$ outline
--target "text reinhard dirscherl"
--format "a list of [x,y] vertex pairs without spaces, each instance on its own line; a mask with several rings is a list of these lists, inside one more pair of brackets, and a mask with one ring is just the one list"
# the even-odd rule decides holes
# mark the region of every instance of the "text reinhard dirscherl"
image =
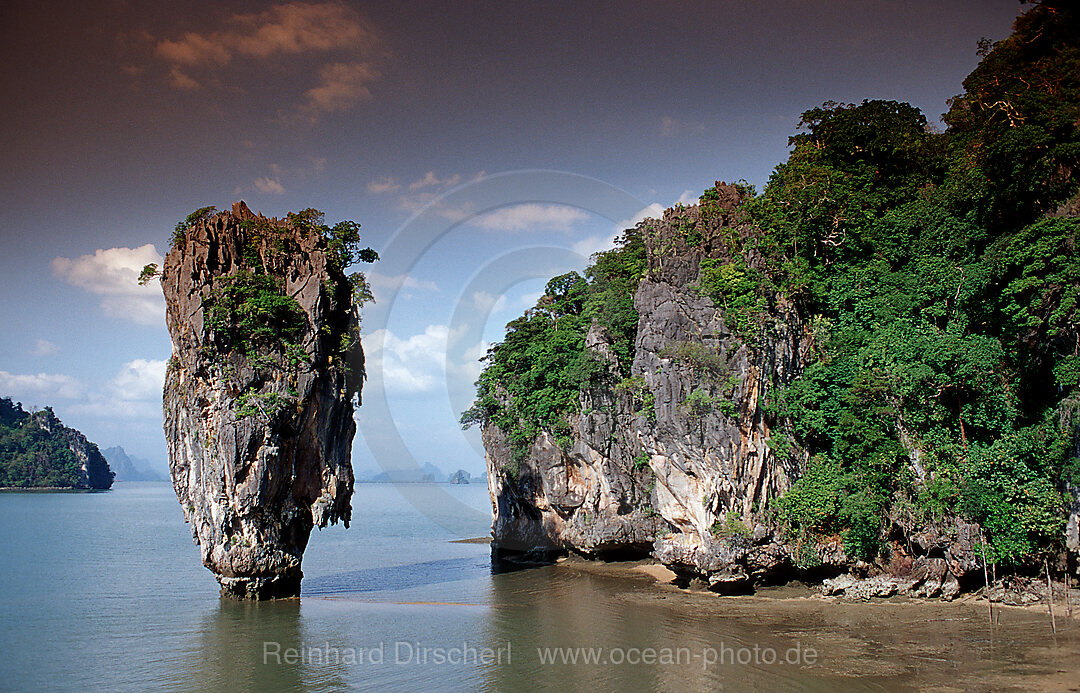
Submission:
[[[718,646],[678,647],[536,647],[536,657],[542,666],[668,665],[701,667],[763,665],[814,666],[819,660],[819,653],[813,648],[797,642],[787,649],[756,645],[730,646],[722,642]],[[277,641],[263,641],[263,665],[347,666],[368,665],[510,665],[512,661],[512,647],[509,641],[497,647],[475,645],[467,641],[458,646],[432,646],[410,641],[383,642],[367,647],[340,647],[326,643],[319,645],[301,644],[287,648]]]

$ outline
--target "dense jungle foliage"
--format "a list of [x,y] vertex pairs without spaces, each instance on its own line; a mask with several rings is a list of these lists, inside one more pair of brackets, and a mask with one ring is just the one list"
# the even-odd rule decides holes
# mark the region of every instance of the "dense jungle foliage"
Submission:
[[750,220],[762,229],[774,267],[773,281],[821,331],[820,357],[781,398],[778,409],[794,422],[796,438],[813,456],[807,474],[780,503],[781,512],[799,529],[820,533],[842,532],[849,550],[868,558],[876,554],[887,517],[907,512],[923,523],[960,515],[979,523],[988,537],[991,559],[1007,563],[1028,559],[1061,543],[1065,519],[1063,491],[1078,480],[1077,435],[1080,371],[1080,260],[1076,253],[1080,222],[1076,215],[1080,148],[1080,15],[1066,3],[1043,2],[1021,16],[1008,40],[979,46],[983,61],[964,83],[965,92],[951,101],[944,134],[932,133],[918,109],[894,102],[868,101],[858,105],[829,104],[805,113],[788,161],[778,166],[763,195],[745,205]]
[[633,355],[638,318],[632,297],[646,268],[645,245],[639,228],[626,231],[616,242],[616,249],[596,254],[584,277],[574,271],[551,279],[536,306],[507,325],[506,340],[492,347],[485,358],[487,365],[477,382],[478,394],[475,404],[460,417],[465,427],[490,421],[508,434],[513,454],[509,470],[512,475],[541,430],[546,430],[561,444],[569,443],[570,428],[565,415],[578,407],[580,389],[602,383],[613,376],[605,362],[584,346],[589,328],[595,323],[606,331],[621,377],[628,378]]
[[[294,231],[307,238],[317,237],[321,240],[331,277],[323,285],[324,292],[340,303],[340,312],[351,318],[329,358],[345,364],[359,337],[359,309],[374,297],[363,272],[345,273],[355,263],[372,263],[378,260],[378,253],[370,247],[361,247],[360,223],[345,219],[332,226],[324,223],[324,212],[310,208],[297,212],[288,212],[284,224],[259,216],[239,222],[243,267],[232,274],[215,277],[210,292],[204,298],[207,325],[213,338],[211,346],[221,355],[236,352],[244,356],[259,374],[281,380],[282,376],[295,376],[298,368],[310,358],[302,344],[308,324],[307,317],[297,300],[285,293],[285,284],[280,275],[282,258],[298,249]],[[295,391],[290,387],[284,392],[259,392],[263,377],[249,384],[238,396],[235,405],[236,415],[269,418],[294,403]],[[183,243],[190,228],[215,216],[216,208],[210,206],[197,209],[176,224],[171,240],[173,248]],[[148,264],[140,272],[139,283],[145,284],[162,273],[156,264]]]
[[0,398],[0,487],[21,487],[26,488],[41,487],[74,488],[84,485],[78,459],[63,436],[48,429],[59,425],[50,408],[35,412],[26,412],[19,403],[13,403],[10,398]]
[[[855,104],[827,103],[804,113],[788,160],[778,165],[763,192],[743,199],[739,222],[756,228],[733,261],[705,260],[699,284],[725,311],[735,331],[749,341],[769,328],[770,308],[779,294],[794,302],[815,339],[815,360],[798,380],[769,403],[775,417],[790,420],[793,440],[778,440],[774,452],[806,450],[810,461],[800,481],[771,509],[790,531],[813,536],[840,535],[851,554],[875,558],[894,521],[929,524],[963,517],[979,523],[987,539],[989,557],[999,563],[1023,563],[1061,547],[1068,498],[1080,487],[1080,254],[1080,10],[1062,0],[1044,0],[1021,14],[1007,40],[979,43],[981,62],[963,83],[964,92],[949,102],[945,132],[937,132],[916,107],[879,99]],[[508,325],[506,341],[491,347],[475,403],[461,418],[464,425],[491,421],[509,434],[518,459],[542,428],[566,438],[566,414],[578,407],[578,389],[612,375],[583,346],[588,327],[597,320],[613,335],[624,387],[628,386],[637,320],[632,295],[646,265],[640,228],[626,232],[615,250],[600,254],[584,278],[573,273],[554,279],[538,306]],[[765,261],[752,270],[743,258],[751,249]]]

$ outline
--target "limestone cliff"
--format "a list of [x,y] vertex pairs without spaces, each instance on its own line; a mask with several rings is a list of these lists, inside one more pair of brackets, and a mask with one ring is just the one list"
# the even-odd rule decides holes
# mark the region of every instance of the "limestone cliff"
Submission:
[[248,599],[299,595],[302,555],[313,527],[350,520],[353,479],[350,457],[354,430],[352,394],[358,394],[364,366],[349,282],[332,260],[325,238],[311,220],[291,215],[287,221],[255,216],[241,201],[228,213],[205,215],[179,234],[162,267],[161,280],[167,306],[167,323],[173,345],[164,391],[164,426],[174,487],[205,564],[216,575],[224,595]]
[[[515,464],[508,434],[488,418],[482,424],[493,510],[493,551],[501,556],[548,556],[568,550],[590,556],[655,556],[684,580],[701,579],[718,592],[736,592],[799,575],[822,577],[868,568],[846,555],[840,538],[802,538],[786,533],[769,511],[770,502],[783,495],[804,471],[808,456],[790,442],[789,422],[774,413],[777,392],[798,378],[813,359],[815,346],[811,328],[783,295],[770,296],[766,319],[741,326],[702,289],[702,260],[757,269],[764,261],[746,240],[757,231],[739,220],[740,193],[733,187],[717,184],[718,199],[709,205],[679,206],[640,226],[647,250],[647,269],[633,296],[638,318],[630,375],[617,386],[601,385],[582,389],[576,411],[569,415],[571,443],[562,446],[544,429],[529,448],[523,462]],[[908,526],[897,519],[897,532],[906,539],[897,548],[893,587],[930,596],[955,594],[957,582],[980,566],[974,561],[975,529],[963,523],[947,528]],[[604,330],[594,322],[585,345],[609,364],[615,383],[616,358]]]
[[[546,432],[539,435],[515,479],[502,472],[509,454],[504,432],[490,422],[483,429],[494,515],[493,542],[498,552],[576,551],[591,555],[654,555],[681,572],[711,576],[712,580],[746,578],[745,565],[774,567],[781,550],[774,543],[734,552],[715,532],[729,520],[752,523],[757,511],[787,489],[799,473],[800,455],[776,456],[767,444],[774,424],[763,409],[773,388],[799,375],[808,358],[809,336],[789,305],[784,304],[758,345],[732,333],[719,306],[695,288],[702,258],[725,258],[731,252],[723,217],[704,221],[699,206],[669,210],[645,229],[649,267],[633,298],[639,316],[630,381],[636,388],[591,388],[581,393],[580,411],[572,416],[573,442],[567,451]],[[603,330],[593,326],[586,345],[613,363]],[[722,209],[729,213],[739,202],[738,192],[726,185]],[[689,239],[683,229],[697,227],[701,236]],[[694,407],[694,399],[708,401],[708,406]]]

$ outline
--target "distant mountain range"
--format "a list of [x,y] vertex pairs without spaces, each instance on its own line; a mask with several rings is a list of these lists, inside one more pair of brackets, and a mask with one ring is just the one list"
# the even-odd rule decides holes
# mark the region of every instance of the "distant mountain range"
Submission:
[[115,473],[115,481],[164,481],[161,475],[151,469],[151,464],[147,461],[127,454],[121,446],[114,446],[101,451],[103,455],[108,462],[110,467]]
[[486,479],[486,474],[477,477],[463,470],[459,470],[452,474],[447,474],[435,465],[429,462],[424,464],[419,470],[393,470],[385,471],[357,470],[356,475],[356,481],[360,483],[468,483],[473,480],[479,482]]

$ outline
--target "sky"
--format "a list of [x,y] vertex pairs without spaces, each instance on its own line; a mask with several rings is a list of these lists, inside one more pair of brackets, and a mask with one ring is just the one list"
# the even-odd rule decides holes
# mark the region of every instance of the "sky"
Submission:
[[762,190],[774,166],[785,159],[801,113],[822,103],[885,99],[910,102],[935,124],[976,63],[979,38],[1004,39],[1022,6],[1015,0],[831,0],[552,2],[177,2],[10,0],[0,5],[0,204],[0,393],[32,406],[47,406],[103,448],[119,445],[165,471],[166,455],[161,425],[161,386],[171,348],[159,285],[137,286],[138,270],[161,257],[176,222],[205,204],[227,209],[237,199],[272,217],[312,206],[325,212],[327,222],[354,219],[383,260],[364,269],[375,288],[376,304],[364,310],[364,341],[369,371],[352,459],[358,474],[423,463],[478,473],[484,468],[479,435],[456,424],[481,365],[477,360],[502,334],[504,325],[534,303],[549,276],[584,267],[590,253],[608,247],[616,232],[679,201],[691,202],[716,180],[746,180]]

